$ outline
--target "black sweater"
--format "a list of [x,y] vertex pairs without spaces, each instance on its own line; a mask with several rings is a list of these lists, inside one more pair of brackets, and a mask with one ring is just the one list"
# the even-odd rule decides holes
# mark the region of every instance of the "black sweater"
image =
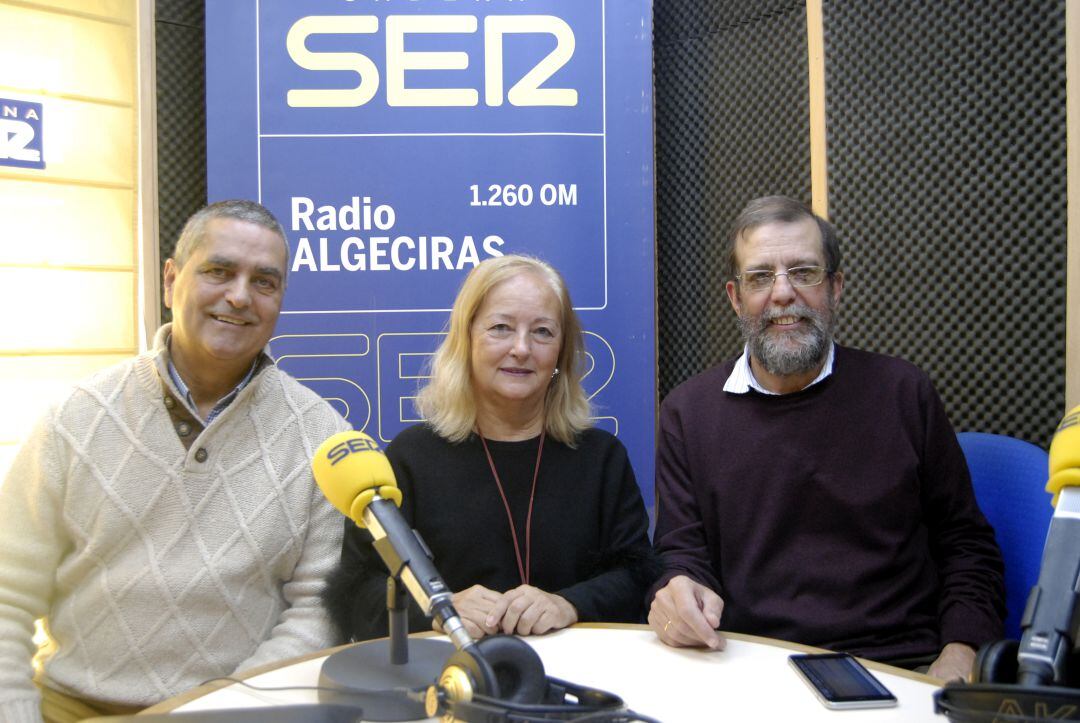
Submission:
[[880,660],[935,654],[948,642],[959,641],[976,646],[1002,636],[1003,565],[992,531],[976,504],[964,458],[929,377],[903,360],[837,346],[833,375],[801,392],[779,396],[726,393],[722,388],[734,365],[727,362],[684,383],[664,399],[658,436],[656,545],[669,569],[654,588],[683,573],[716,590],[725,600],[721,628],[848,651]]
[[[532,517],[531,585],[566,598],[577,610],[580,621],[640,621],[644,593],[653,578],[646,512],[624,447],[614,436],[593,428],[582,434],[575,450],[548,437],[544,445]],[[461,444],[451,444],[422,424],[400,432],[386,450],[403,494],[402,513],[419,533],[433,554],[434,563],[451,590],[457,592],[476,584],[501,592],[517,587],[521,582],[506,513],[480,441],[475,434]],[[361,640],[387,636],[385,567],[372,548],[370,534],[347,520],[341,563],[329,581],[323,598],[343,639]],[[523,561],[527,510],[539,437],[521,442],[487,441],[513,514]],[[410,631],[431,628],[414,603],[410,603]]]

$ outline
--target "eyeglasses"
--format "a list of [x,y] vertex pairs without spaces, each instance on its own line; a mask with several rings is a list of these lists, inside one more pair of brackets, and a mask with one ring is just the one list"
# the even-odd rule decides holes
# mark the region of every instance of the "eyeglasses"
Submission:
[[749,270],[735,276],[736,280],[750,292],[763,291],[771,288],[778,276],[786,276],[790,285],[797,288],[812,287],[821,284],[829,271],[824,267],[818,266],[801,266],[787,269],[787,272],[776,272],[772,270]]

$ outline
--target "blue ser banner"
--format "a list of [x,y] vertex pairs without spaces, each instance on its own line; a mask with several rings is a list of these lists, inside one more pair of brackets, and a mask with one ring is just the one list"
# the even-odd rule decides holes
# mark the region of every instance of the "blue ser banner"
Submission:
[[487,257],[520,252],[544,258],[563,273],[586,331],[588,367],[584,382],[594,405],[597,425],[619,435],[629,452],[648,504],[652,501],[655,370],[651,14],[650,0],[208,0],[206,7],[209,199],[254,198],[269,206],[289,231],[290,269],[285,305],[271,348],[277,363],[335,405],[355,427],[385,442],[420,418],[412,403],[432,352],[439,342],[456,292],[468,271]]

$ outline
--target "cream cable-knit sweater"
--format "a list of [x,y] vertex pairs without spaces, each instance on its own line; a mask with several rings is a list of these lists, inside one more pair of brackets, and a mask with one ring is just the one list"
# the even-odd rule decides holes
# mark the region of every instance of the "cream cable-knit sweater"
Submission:
[[162,379],[173,389],[164,364],[168,326],[158,331],[153,350],[89,378],[39,421],[0,488],[0,722],[40,721],[39,698],[31,678],[33,620],[45,616],[58,650],[45,666],[49,686],[78,695],[125,704],[148,705],[217,676],[326,647],[334,642],[318,597],[324,581],[340,555],[341,517],[320,494],[309,469],[313,452],[325,438],[349,425],[319,397],[271,364],[263,369],[185,451],[163,402]]

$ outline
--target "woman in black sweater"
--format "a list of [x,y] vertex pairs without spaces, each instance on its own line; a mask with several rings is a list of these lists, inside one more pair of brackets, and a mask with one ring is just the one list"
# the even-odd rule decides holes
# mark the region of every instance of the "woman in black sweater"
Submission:
[[[473,637],[496,633],[539,634],[587,621],[640,621],[644,593],[655,574],[644,506],[624,447],[614,436],[590,426],[589,404],[580,382],[584,352],[581,329],[561,276],[546,263],[526,256],[505,256],[483,261],[466,279],[451,311],[448,334],[433,358],[430,380],[416,402],[427,421],[401,432],[386,449],[403,495],[402,512],[425,541],[445,582],[454,592],[454,605]],[[386,570],[372,548],[369,533],[347,520],[341,564],[328,583],[323,599],[344,640],[358,640],[386,636]],[[416,604],[410,604],[410,630],[427,626]]]

